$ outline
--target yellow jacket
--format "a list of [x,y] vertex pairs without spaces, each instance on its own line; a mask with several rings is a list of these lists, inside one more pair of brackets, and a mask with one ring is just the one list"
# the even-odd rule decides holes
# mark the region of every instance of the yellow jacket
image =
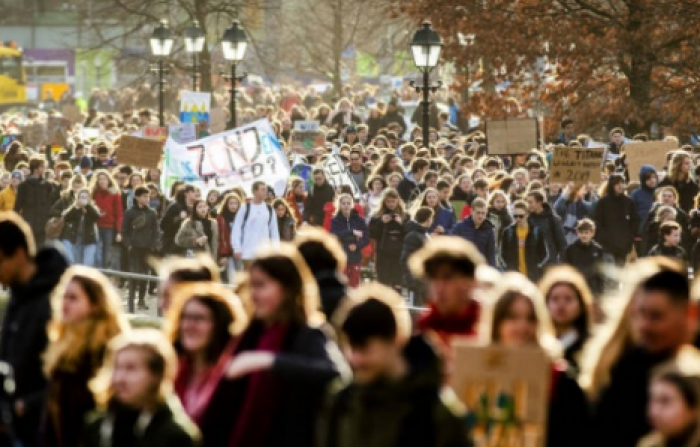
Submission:
[[12,211],[14,208],[17,193],[15,189],[10,186],[8,186],[0,192],[0,211]]

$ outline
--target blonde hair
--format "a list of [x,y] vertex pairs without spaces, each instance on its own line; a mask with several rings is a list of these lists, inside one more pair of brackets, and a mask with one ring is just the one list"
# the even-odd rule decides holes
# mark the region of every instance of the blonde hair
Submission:
[[[52,295],[52,318],[47,327],[49,344],[44,354],[44,372],[47,377],[51,377],[54,371],[59,368],[74,371],[82,361],[86,360],[85,356],[91,356],[97,367],[108,343],[114,336],[127,331],[129,327],[122,311],[121,299],[107,278],[96,269],[80,265],[76,265],[69,268],[62,276]],[[92,309],[89,316],[80,322],[68,323],[63,320],[61,306],[66,291],[70,284],[76,282],[89,299]]]

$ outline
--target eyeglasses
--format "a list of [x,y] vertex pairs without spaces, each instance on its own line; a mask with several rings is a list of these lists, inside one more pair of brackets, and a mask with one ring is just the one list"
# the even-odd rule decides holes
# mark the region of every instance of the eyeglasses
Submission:
[[516,219],[522,219],[526,217],[526,215],[522,214],[515,214],[512,216]]

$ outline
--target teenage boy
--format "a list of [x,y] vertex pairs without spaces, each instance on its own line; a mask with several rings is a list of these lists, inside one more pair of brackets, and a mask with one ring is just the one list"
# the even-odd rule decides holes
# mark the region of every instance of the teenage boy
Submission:
[[[354,372],[353,383],[336,395],[333,401],[323,435],[323,445],[336,447],[387,446],[461,447],[468,444],[463,424],[460,420],[462,409],[451,393],[441,393],[443,378],[442,363],[435,350],[422,335],[410,337],[410,317],[406,309],[401,307],[402,299],[398,294],[387,287],[376,284],[362,287],[357,292],[358,304],[350,310],[342,326],[342,332],[348,342],[347,357]],[[460,408],[456,413],[452,408]]]
[[452,229],[451,235],[459,236],[473,243],[485,258],[490,266],[496,267],[496,243],[494,226],[491,222],[487,220],[488,212],[488,204],[483,198],[476,198],[471,205],[472,210],[471,215],[460,222]]
[[682,261],[686,261],[687,257],[684,249],[680,245],[682,231],[680,225],[674,221],[669,221],[662,223],[659,229],[659,237],[662,242],[654,246],[649,252],[649,256],[665,256],[681,260]]
[[501,264],[506,270],[519,272],[534,281],[541,279],[543,267],[547,260],[547,252],[544,237],[538,228],[530,225],[528,221],[529,215],[527,202],[518,199],[513,205],[513,216],[516,222],[504,230],[500,248]]
[[[132,273],[147,275],[149,271],[148,258],[155,251],[158,238],[158,222],[156,212],[149,207],[150,191],[146,186],[138,186],[134,192],[134,205],[124,214],[121,232],[123,245],[128,252],[129,266]],[[139,309],[148,309],[145,300],[146,289],[148,281],[130,279],[129,284],[129,295],[134,296],[137,282],[139,288],[138,305]]]
[[473,184],[473,191],[476,198],[480,198],[484,200],[488,200],[489,192],[489,184],[487,180],[483,179],[477,179]]
[[424,175],[429,171],[430,165],[430,161],[420,158],[416,158],[411,164],[410,171],[397,187],[397,191],[401,198],[406,203],[408,203],[420,194],[420,188],[419,186],[423,180]]
[[408,260],[413,254],[423,247],[429,238],[428,230],[433,223],[434,213],[433,209],[429,207],[422,207],[416,211],[414,218],[406,224],[406,235],[404,239],[401,257],[401,264],[404,269],[404,286],[408,289],[411,305],[420,306],[424,305],[424,290],[420,280],[416,279],[411,273],[408,267]]
[[265,202],[268,189],[264,181],[257,181],[252,184],[253,199],[249,203],[242,205],[239,211],[236,215],[231,233],[231,243],[235,260],[243,260],[246,270],[260,248],[270,244],[279,245],[279,234],[277,218],[271,206]]
[[587,282],[589,287],[595,296],[600,296],[604,290],[604,280],[603,276],[599,270],[600,265],[605,261],[605,253],[602,247],[594,240],[596,229],[595,223],[591,220],[586,218],[579,221],[576,227],[577,240],[568,246],[565,250],[562,259],[563,262],[575,268],[583,275]]

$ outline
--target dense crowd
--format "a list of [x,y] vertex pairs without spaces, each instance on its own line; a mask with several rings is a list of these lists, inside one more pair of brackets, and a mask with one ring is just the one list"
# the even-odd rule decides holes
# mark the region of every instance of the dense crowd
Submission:
[[[178,181],[164,192],[160,169],[143,170],[119,163],[120,136],[152,124],[152,110],[93,106],[81,122],[53,128],[60,115],[55,109],[1,117],[2,134],[27,136],[7,144],[0,181],[0,283],[11,289],[0,340],[0,359],[12,367],[16,387],[5,392],[4,436],[27,446],[191,445],[218,446],[460,446],[474,442],[474,414],[452,390],[450,340],[468,338],[513,348],[541,347],[553,361],[545,445],[552,447],[597,444],[602,446],[673,445],[697,447],[700,397],[700,358],[693,348],[697,331],[696,291],[691,291],[688,269],[696,266],[700,220],[692,147],[670,152],[667,166],[643,166],[640,173],[628,173],[625,151],[634,149],[621,128],[610,130],[601,182],[560,184],[551,180],[548,169],[554,146],[587,147],[592,138],[574,133],[574,122],[565,118],[557,142],[508,156],[489,155],[485,134],[462,119],[455,100],[449,97],[446,111],[431,103],[429,142],[421,141],[420,108],[408,119],[402,113],[401,92],[384,104],[369,92],[347,90],[332,108],[311,89],[302,95],[290,88],[275,92],[245,91],[252,107],[241,115],[247,120],[268,118],[290,160],[294,121],[319,120],[327,143],[303,160],[313,166],[312,179],[290,177],[285,194],[280,197],[263,181],[219,192]],[[154,305],[165,313],[162,330],[130,329],[119,295],[126,282],[107,278],[95,268],[158,275],[160,281],[129,280],[142,310]],[[361,194],[348,187],[335,188],[320,163],[334,151],[341,157]],[[606,294],[619,295],[620,318],[604,314]],[[99,127],[101,136],[84,138],[82,127]],[[55,151],[55,131],[64,132]],[[422,308],[410,315],[406,303]]]

